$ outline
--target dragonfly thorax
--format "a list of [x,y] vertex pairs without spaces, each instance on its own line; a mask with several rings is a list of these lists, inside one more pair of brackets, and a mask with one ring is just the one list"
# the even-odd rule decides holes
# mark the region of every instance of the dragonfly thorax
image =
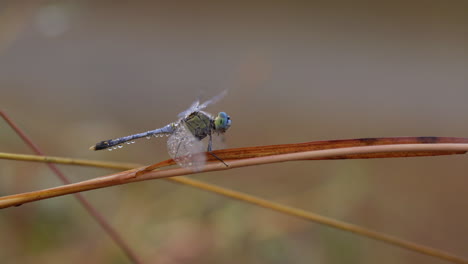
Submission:
[[212,130],[214,130],[214,122],[211,117],[205,114],[205,113],[200,111],[200,112],[197,111],[192,113],[184,119],[183,118],[183,122],[187,128],[197,139],[201,140],[212,133]]

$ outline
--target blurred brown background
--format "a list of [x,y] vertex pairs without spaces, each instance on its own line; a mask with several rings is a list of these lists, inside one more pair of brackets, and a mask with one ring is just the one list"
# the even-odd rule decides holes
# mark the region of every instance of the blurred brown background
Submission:
[[[79,1],[1,1],[0,6],[0,106],[50,155],[149,164],[168,158],[163,140],[142,141],[118,151],[91,152],[87,148],[98,141],[156,128],[176,119],[176,115],[198,97],[208,98],[228,88],[230,93],[224,100],[208,109],[212,112],[227,111],[233,119],[233,126],[227,134],[227,147],[237,147],[349,138],[397,136],[467,136],[468,90],[468,4],[463,1],[382,1],[378,2],[318,1],[251,2]],[[88,198],[147,263],[445,263],[432,258],[185,186],[162,181],[151,181],[86,192]],[[403,159],[300,162],[271,165],[196,175],[198,179],[269,199],[468,257],[468,184],[466,156]],[[71,195],[0,211],[0,258],[3,263],[91,263],[129,263],[124,255]],[[44,164],[0,160],[0,196],[55,186],[60,183]],[[0,146],[2,152],[32,153],[4,123],[0,121]],[[108,170],[60,166],[70,178],[77,181],[112,173]]]

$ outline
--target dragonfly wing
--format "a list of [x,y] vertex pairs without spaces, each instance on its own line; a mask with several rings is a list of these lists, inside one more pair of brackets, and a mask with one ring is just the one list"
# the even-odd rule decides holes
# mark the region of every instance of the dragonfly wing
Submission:
[[180,166],[191,169],[195,171],[201,170],[204,165],[206,161],[206,156],[204,152],[204,147],[203,142],[194,137],[192,133],[188,130],[184,124],[179,123],[175,131],[169,138],[167,142],[168,151],[170,155]]
[[206,101],[202,104],[197,107],[197,110],[201,110],[212,104],[213,104],[219,101],[226,96],[227,92],[227,90],[225,90],[220,93],[212,98]]
[[179,119],[180,118],[184,118],[188,117],[191,113],[198,111],[200,111],[208,106],[217,102],[223,98],[227,94],[227,90],[224,90],[224,91],[210,99],[206,101],[202,104],[200,104],[199,100],[197,100],[186,110],[178,114]]
[[184,118],[191,114],[191,113],[195,111],[199,108],[199,104],[200,104],[199,100],[195,100],[197,101],[193,102],[191,106],[186,110],[178,114],[179,119],[180,118]]

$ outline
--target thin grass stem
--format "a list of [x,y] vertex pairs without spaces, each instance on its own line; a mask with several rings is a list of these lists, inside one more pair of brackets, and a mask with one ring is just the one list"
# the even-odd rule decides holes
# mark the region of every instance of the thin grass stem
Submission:
[[[89,203],[84,196],[79,193],[74,193],[75,197],[79,202],[87,211],[98,223],[111,238],[122,250],[132,262],[138,264],[143,263],[139,257],[134,251],[126,242],[121,236],[107,221],[96,209],[96,208]],[[4,111],[0,111],[0,115],[9,125],[36,154],[42,156],[46,156],[35,143],[27,136],[25,132],[16,125],[13,121]],[[57,176],[63,183],[67,185],[72,182],[59,170],[57,166],[49,161],[47,165]]]

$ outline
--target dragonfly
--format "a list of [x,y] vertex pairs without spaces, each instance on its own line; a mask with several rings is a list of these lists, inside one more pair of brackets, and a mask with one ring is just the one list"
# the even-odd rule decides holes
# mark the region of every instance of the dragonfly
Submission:
[[212,134],[223,134],[231,127],[231,117],[224,112],[220,112],[215,116],[202,110],[219,101],[226,95],[227,90],[202,103],[198,99],[186,110],[178,114],[178,120],[163,127],[148,131],[118,138],[101,141],[89,148],[92,150],[102,150],[106,149],[110,151],[114,149],[122,148],[124,143],[129,144],[135,143],[134,139],[168,136],[167,149],[170,156],[182,167],[189,168],[195,171],[200,171],[206,161],[205,148],[202,140],[208,136],[208,145],[206,151],[227,166],[226,163],[212,152]]

